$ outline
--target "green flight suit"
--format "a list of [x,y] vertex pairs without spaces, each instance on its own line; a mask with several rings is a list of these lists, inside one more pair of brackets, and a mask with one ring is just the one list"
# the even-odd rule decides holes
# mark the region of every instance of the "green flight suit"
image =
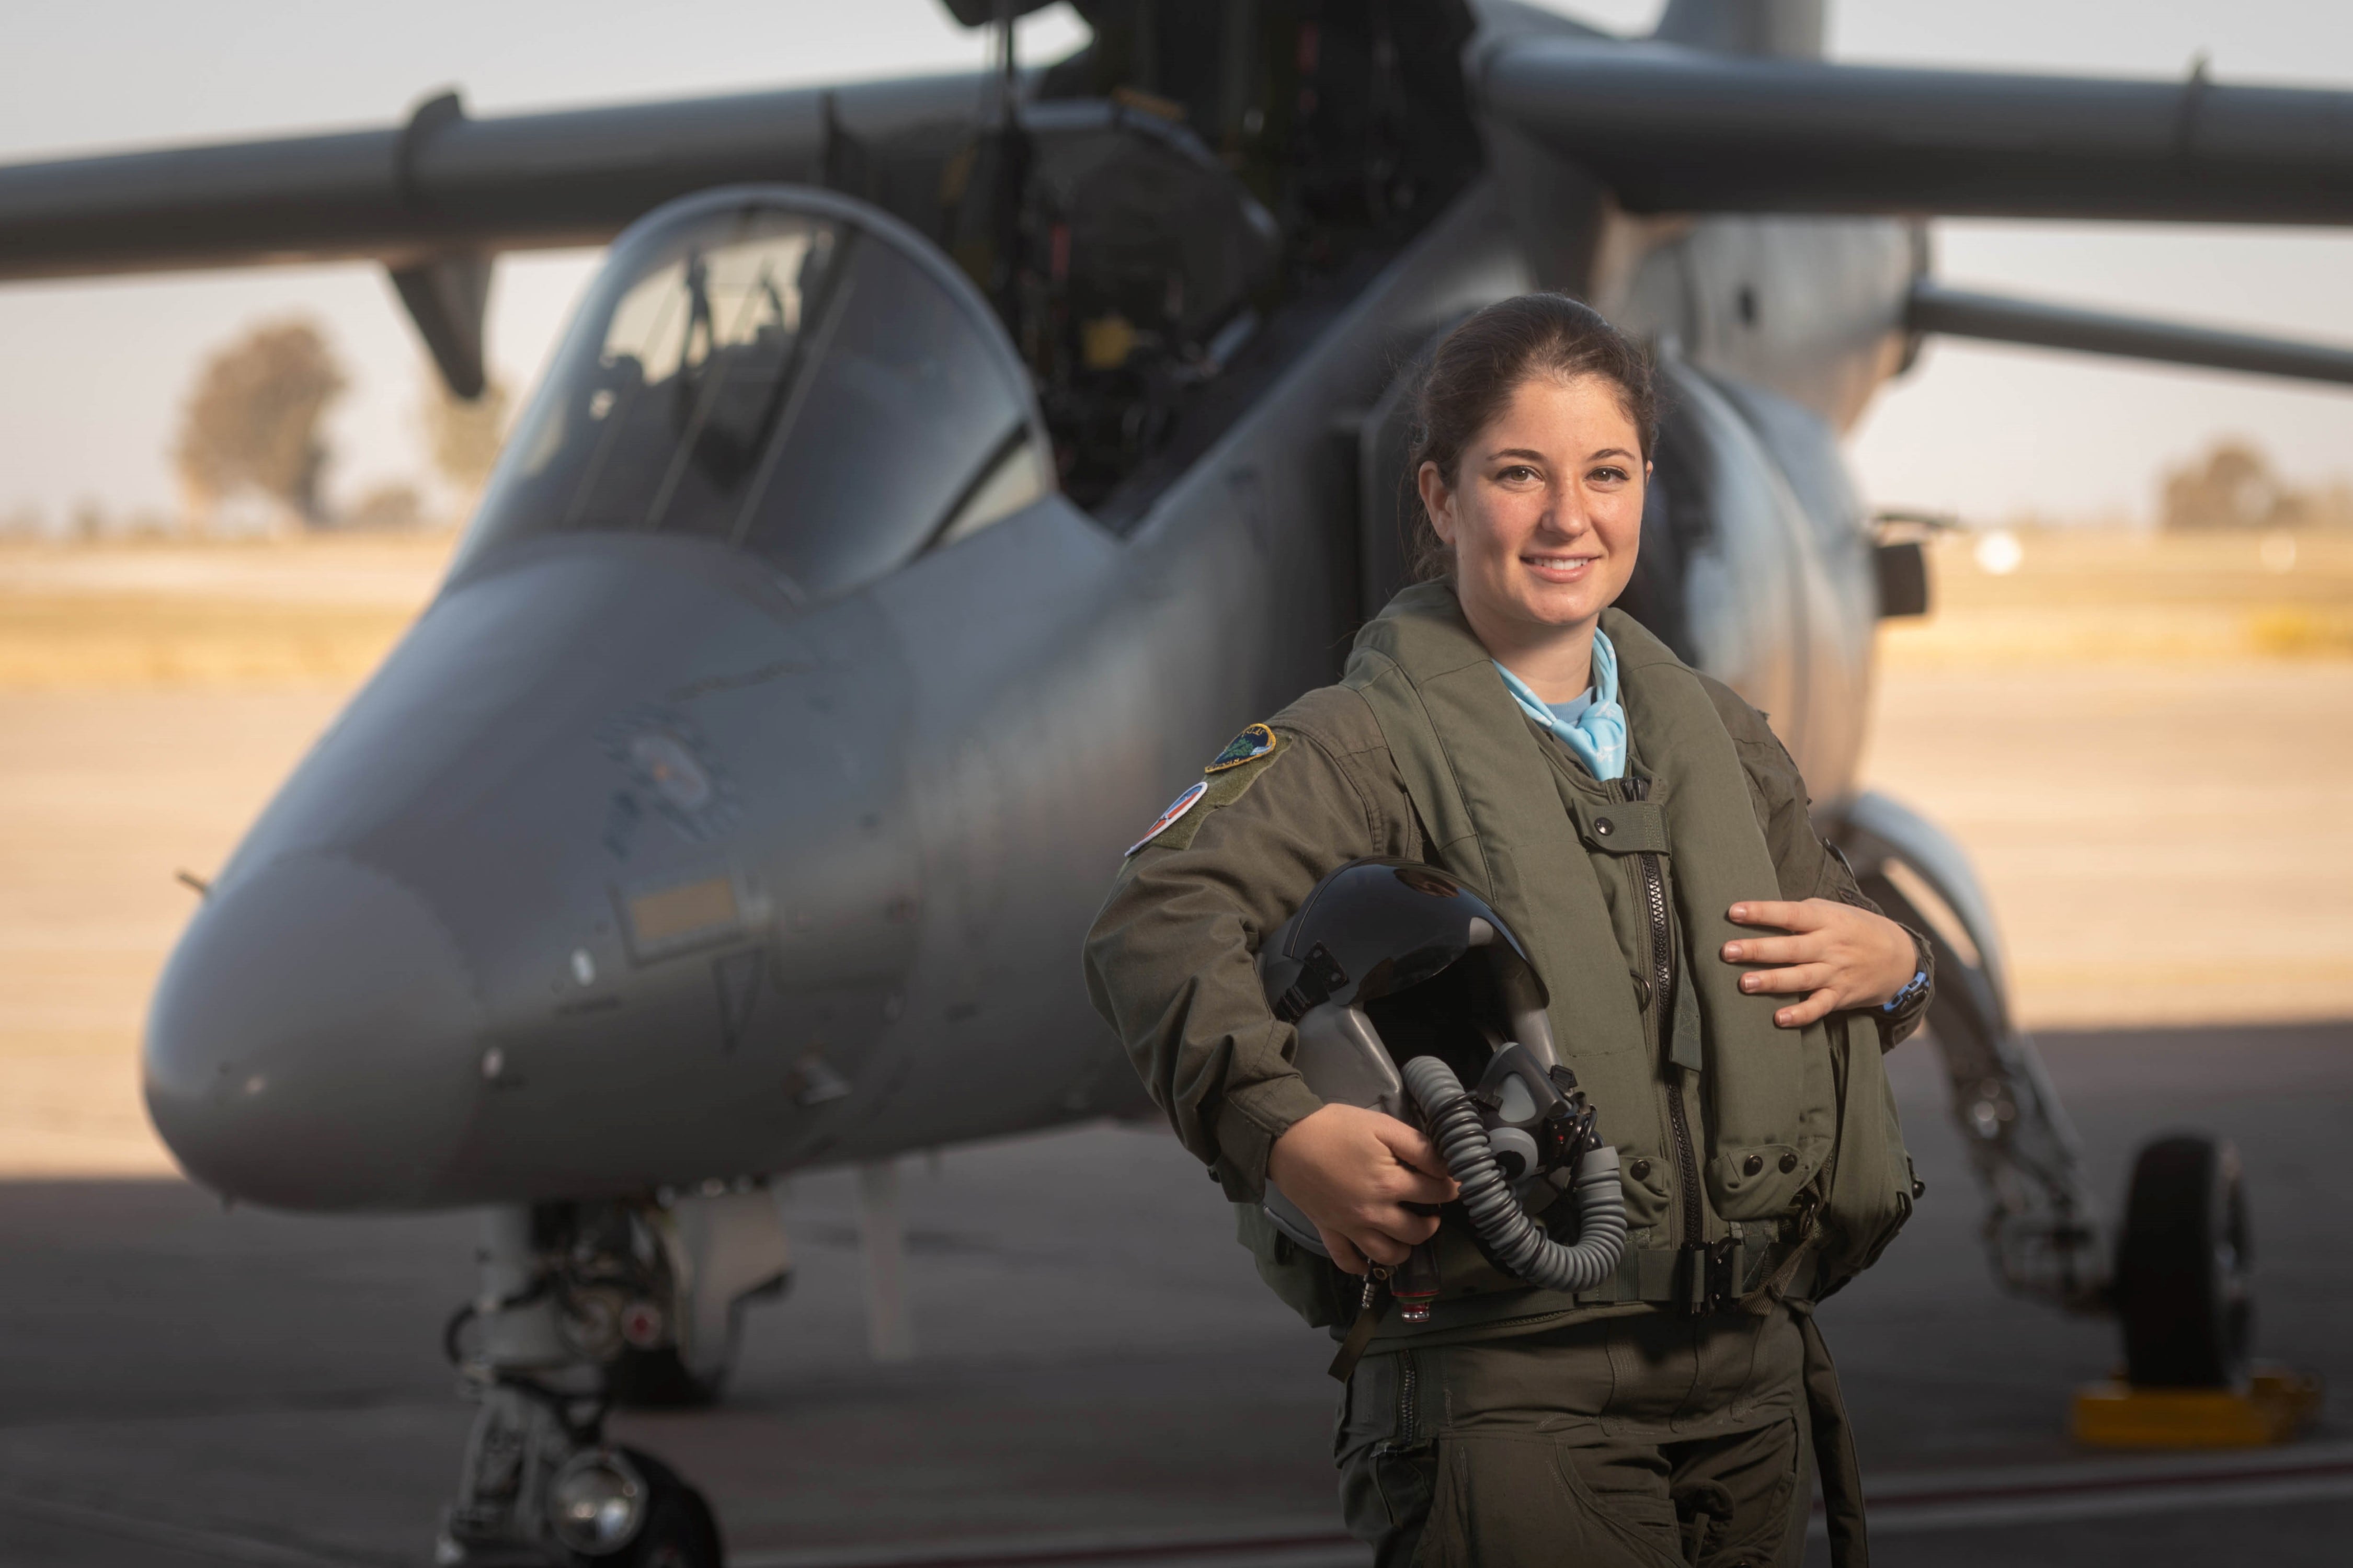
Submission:
[[[1843,1442],[1820,1417],[1828,1362],[1810,1322],[1810,1300],[1868,1261],[1909,1210],[1909,1173],[1881,1168],[1902,1156],[1873,1048],[1856,1056],[1846,1016],[1796,1032],[1771,1028],[1773,1000],[1740,994],[1715,946],[1732,898],[1862,900],[1845,865],[1812,830],[1802,779],[1760,715],[1614,611],[1602,623],[1620,653],[1633,777],[1662,786],[1657,800],[1592,779],[1556,740],[1516,710],[1442,584],[1410,588],[1362,632],[1343,684],[1308,693],[1208,772],[1202,797],[1129,856],[1086,943],[1090,991],[1180,1135],[1233,1199],[1263,1275],[1311,1322],[1344,1329],[1357,1283],[1286,1242],[1258,1211],[1271,1142],[1321,1103],[1289,1064],[1293,1033],[1265,1004],[1255,952],[1325,873],[1352,858],[1393,857],[1446,866],[1489,899],[1527,944],[1553,995],[1554,1034],[1622,1154],[1631,1238],[1618,1279],[1576,1299],[1532,1289],[1485,1267],[1457,1225],[1440,1230],[1444,1292],[1425,1325],[1387,1320],[1351,1378],[1338,1442],[1348,1523],[1389,1562],[1791,1563],[1801,1547],[1810,1437]],[[1849,1162],[1871,1188],[1847,1252],[1831,1226],[1845,1138],[1873,1157]],[[1873,1042],[1891,1044],[1914,1026],[1923,995]],[[1662,950],[1657,910],[1676,909]],[[1665,956],[1674,983],[1651,984]]]

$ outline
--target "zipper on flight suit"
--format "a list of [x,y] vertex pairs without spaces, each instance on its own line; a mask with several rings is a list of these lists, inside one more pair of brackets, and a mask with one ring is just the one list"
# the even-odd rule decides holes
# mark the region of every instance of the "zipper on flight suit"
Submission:
[[1392,1525],[1404,1525],[1426,1514],[1430,1501],[1435,1468],[1430,1457],[1433,1443],[1420,1435],[1418,1406],[1419,1369],[1416,1352],[1407,1349],[1398,1354],[1398,1396],[1394,1434],[1373,1447],[1370,1468],[1374,1487]]
[[[1674,966],[1672,924],[1662,870],[1657,853],[1645,851],[1635,857],[1641,872],[1647,916],[1657,1047],[1668,1071],[1670,1131],[1676,1159],[1683,1234],[1681,1264],[1694,1276],[1688,1284],[1694,1310],[1704,1297],[1704,1229],[1694,1143],[1684,1106],[1683,1071],[1672,1063],[1667,1040],[1673,1015]],[[1630,774],[1620,780],[1622,794],[1631,803],[1646,799],[1649,781]]]

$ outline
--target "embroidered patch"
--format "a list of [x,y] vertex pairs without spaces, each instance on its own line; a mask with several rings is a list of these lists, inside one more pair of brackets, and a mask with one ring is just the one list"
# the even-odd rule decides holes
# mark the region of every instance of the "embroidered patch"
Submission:
[[1204,770],[1205,773],[1213,773],[1250,762],[1272,752],[1280,742],[1275,733],[1265,723],[1255,723],[1249,726],[1232,740]]
[[1181,819],[1207,793],[1208,786],[1206,781],[1198,781],[1189,786],[1161,815],[1144,836],[1127,849],[1126,856],[1132,856]]

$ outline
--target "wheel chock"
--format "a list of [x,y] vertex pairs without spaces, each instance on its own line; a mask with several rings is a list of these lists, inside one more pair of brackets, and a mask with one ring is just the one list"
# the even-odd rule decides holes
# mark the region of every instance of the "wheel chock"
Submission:
[[2071,1427],[2074,1440],[2092,1447],[2143,1448],[2221,1448],[2265,1447],[2291,1442],[2317,1415],[2322,1402],[2321,1380],[2274,1363],[2256,1363],[2243,1388],[2179,1388],[2137,1387],[2119,1380],[2083,1385],[2073,1394]]

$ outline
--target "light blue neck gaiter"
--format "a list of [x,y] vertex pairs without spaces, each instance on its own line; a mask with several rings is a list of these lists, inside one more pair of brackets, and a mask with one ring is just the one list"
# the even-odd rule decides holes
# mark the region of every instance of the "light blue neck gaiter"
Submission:
[[1583,699],[1556,706],[1544,703],[1526,684],[1498,662],[1494,666],[1511,693],[1528,716],[1558,738],[1598,780],[1611,781],[1624,776],[1627,762],[1627,721],[1619,699],[1619,677],[1615,651],[1607,635],[1595,629],[1591,656],[1593,685]]

